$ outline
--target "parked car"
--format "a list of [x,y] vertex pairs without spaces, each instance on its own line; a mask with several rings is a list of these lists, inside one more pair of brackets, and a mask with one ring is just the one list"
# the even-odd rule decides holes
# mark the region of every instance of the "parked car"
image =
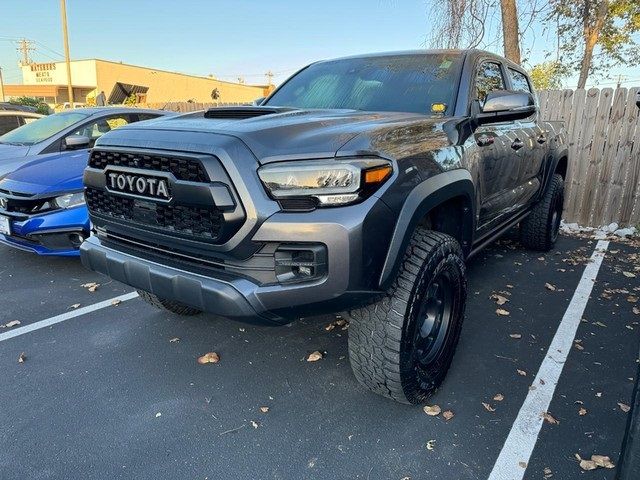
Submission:
[[[82,177],[83,171],[87,164],[88,150],[84,149],[24,157],[22,166],[3,177],[0,181],[0,242],[10,246],[44,255],[77,256],[79,246],[89,234],[89,220],[83,193]],[[115,116],[93,118],[94,124],[84,124],[80,129],[80,133],[95,135],[101,122],[128,119],[132,122],[141,117],[136,113],[127,114],[121,113]],[[161,111],[145,111],[144,118],[155,118],[169,113]]]
[[313,63],[290,78],[258,106],[211,109],[201,118],[184,117],[128,126],[101,137],[93,150],[84,177],[86,199],[95,233],[80,246],[83,264],[137,289],[145,301],[174,313],[190,315],[203,311],[244,320],[280,323],[324,312],[343,312],[349,320],[349,356],[357,380],[373,391],[404,403],[420,403],[440,385],[452,361],[464,317],[466,293],[465,260],[518,223],[523,244],[535,250],[550,250],[557,239],[563,202],[563,184],[567,166],[567,146],[561,123],[540,120],[531,81],[521,66],[488,52],[443,50],[370,55]]
[[21,111],[16,111],[0,110],[0,135],[3,135],[19,127],[30,123],[44,116],[36,113]]
[[120,126],[125,124],[157,117],[159,111],[133,108],[107,107],[75,109],[47,116],[37,122],[33,122],[0,136],[0,176],[13,170],[26,161],[24,157],[52,153],[58,153],[73,150],[87,150],[93,146],[95,140],[115,126]]
[[37,108],[33,106],[24,105],[15,103],[7,102],[0,102],[0,111],[4,110],[15,111],[21,111],[26,112],[37,113]]

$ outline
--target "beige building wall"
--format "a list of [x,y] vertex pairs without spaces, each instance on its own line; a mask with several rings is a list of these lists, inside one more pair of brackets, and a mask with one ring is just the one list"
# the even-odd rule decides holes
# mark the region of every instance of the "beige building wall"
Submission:
[[146,103],[193,100],[197,102],[213,102],[211,95],[214,89],[218,89],[219,95],[218,102],[249,102],[263,96],[263,87],[246,85],[221,81],[204,77],[193,76],[153,69],[132,66],[108,61],[96,60],[97,91],[103,90],[108,98],[116,82],[148,87]]
[[[255,86],[222,81],[211,78],[194,76],[97,59],[71,61],[71,73],[73,86],[96,87],[96,94],[103,90],[108,98],[117,82],[138,86],[147,87],[146,103],[168,102],[173,101],[178,102],[190,100],[197,102],[210,102],[215,101],[222,103],[250,102],[265,95],[265,87]],[[64,62],[43,63],[22,66],[23,85],[67,85],[66,67]],[[214,89],[218,89],[219,97],[216,101],[211,98]],[[76,98],[75,102],[84,102],[87,98]]]

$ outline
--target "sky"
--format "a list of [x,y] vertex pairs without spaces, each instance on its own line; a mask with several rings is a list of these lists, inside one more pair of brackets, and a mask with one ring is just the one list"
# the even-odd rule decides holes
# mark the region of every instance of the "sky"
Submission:
[[[261,0],[111,0],[105,1],[67,0],[71,59],[97,58],[197,75],[213,75],[221,80],[235,81],[241,76],[247,83],[264,84],[267,80],[265,73],[272,70],[275,83],[280,83],[299,68],[313,61],[361,53],[424,48],[433,22],[426,0]],[[59,0],[0,0],[3,20],[0,35],[0,62],[5,84],[21,83],[16,41],[22,37],[35,41],[32,59],[38,62],[61,61],[63,49]],[[528,62],[534,64],[544,59],[543,51],[553,43],[538,24],[527,33],[525,43],[533,47]],[[589,85],[613,86],[619,73],[628,79],[624,86],[640,85],[640,69],[628,67],[611,72],[614,79],[590,80]],[[490,33],[484,46],[497,53],[503,53],[500,38]],[[576,86],[576,78],[568,78],[565,86]]]

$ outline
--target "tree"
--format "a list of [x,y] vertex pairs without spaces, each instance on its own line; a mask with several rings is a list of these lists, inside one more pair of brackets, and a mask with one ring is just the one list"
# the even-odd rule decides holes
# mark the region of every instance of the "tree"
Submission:
[[519,26],[516,2],[515,0],[500,0],[503,34],[503,47],[505,57],[518,64],[520,64],[521,60],[519,32]]
[[[640,60],[640,50],[634,41],[632,35],[640,30],[640,2],[636,0],[551,0],[551,10],[546,20],[549,23],[557,25],[560,60],[572,70],[580,72],[578,84],[578,88],[584,88],[590,74],[609,69],[614,66],[624,63],[633,63]],[[575,48],[578,44],[582,48]]]
[[543,90],[558,89],[562,88],[562,80],[567,75],[566,70],[560,62],[554,61],[548,61],[535,65],[530,71],[530,77],[536,90]]
[[43,101],[39,99],[32,97],[28,97],[24,96],[16,99],[11,102],[12,103],[26,106],[35,107],[37,113],[44,115],[48,115],[51,111],[49,105]]

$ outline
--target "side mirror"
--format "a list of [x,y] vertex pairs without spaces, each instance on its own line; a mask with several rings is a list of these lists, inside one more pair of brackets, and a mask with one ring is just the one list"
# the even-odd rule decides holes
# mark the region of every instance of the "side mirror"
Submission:
[[89,137],[82,135],[70,135],[64,139],[66,149],[72,150],[75,149],[89,148],[91,140]]
[[521,91],[517,92],[502,90],[496,90],[488,93],[487,97],[484,104],[475,116],[478,124],[482,124],[489,123],[522,119],[530,116],[536,112],[536,107],[532,93]]
[[262,103],[266,98],[267,97],[261,97],[259,98],[254,100],[252,103],[253,106],[260,106]]

